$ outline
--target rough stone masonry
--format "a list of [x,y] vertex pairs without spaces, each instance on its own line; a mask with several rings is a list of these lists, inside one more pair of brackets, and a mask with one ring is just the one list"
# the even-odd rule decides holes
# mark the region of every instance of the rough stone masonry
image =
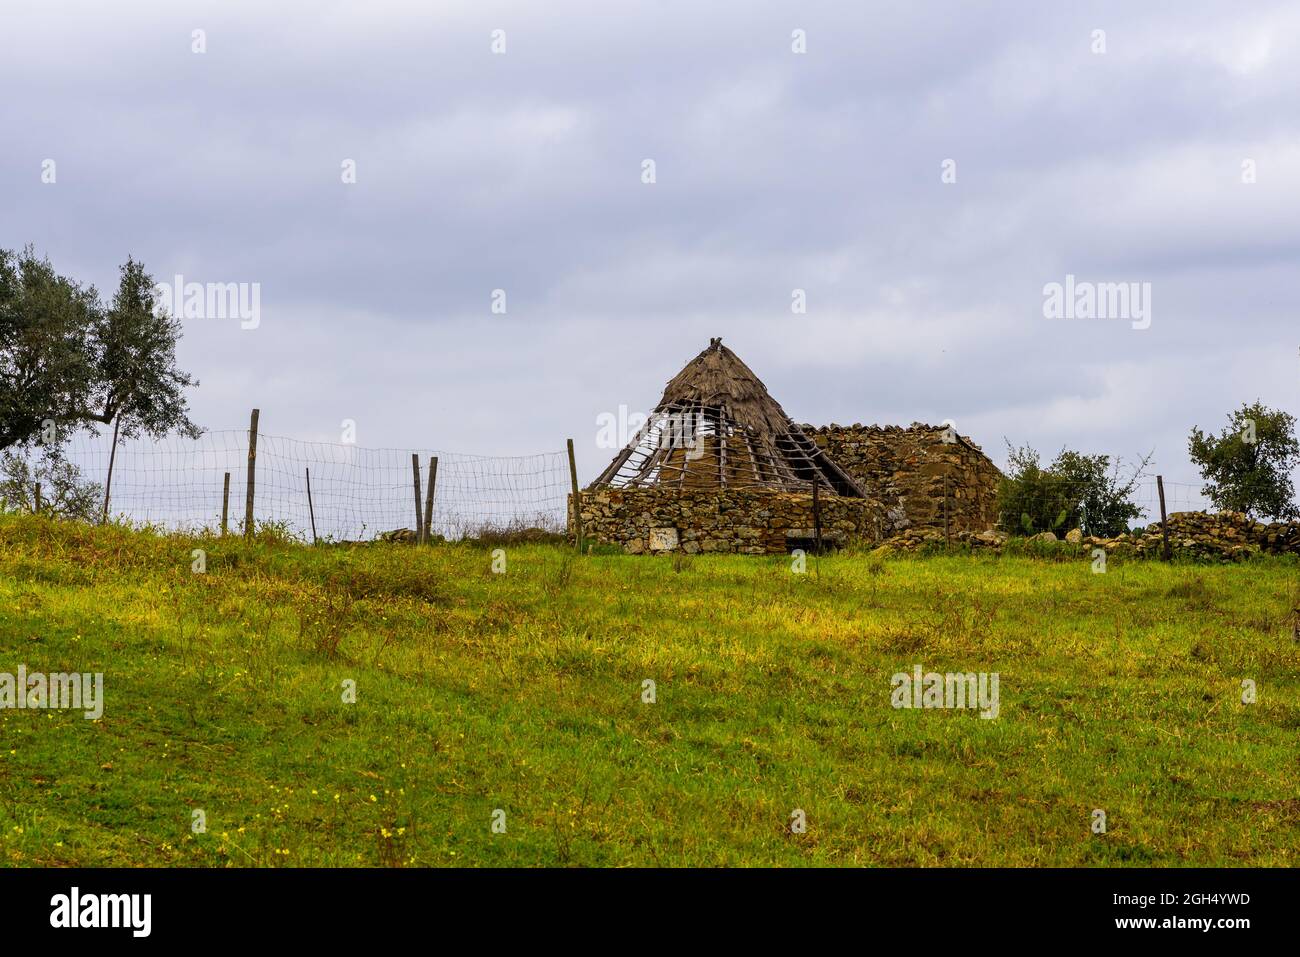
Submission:
[[[700,489],[653,486],[644,488],[586,490],[581,497],[584,532],[589,539],[605,544],[619,545],[632,554],[671,552],[766,554],[787,552],[791,547],[807,547],[815,537],[812,495],[762,489]],[[878,541],[888,532],[884,510],[873,500],[826,495],[818,497],[822,542],[837,543],[854,537]]]
[[[997,468],[972,442],[945,427],[915,424],[907,428],[853,425],[800,426],[837,464],[866,487],[868,499],[857,499],[825,494],[818,498],[823,542],[835,544],[852,539],[877,541],[906,530],[949,530],[952,535],[988,530],[996,521]],[[632,554],[668,552],[770,554],[806,546],[815,536],[812,495],[756,488],[678,487],[674,485],[637,488],[593,488],[582,493],[582,516],[585,536],[596,542],[620,546]]]
[[916,529],[945,530],[945,511],[950,532],[978,532],[993,528],[997,520],[997,491],[1001,473],[978,446],[949,427],[913,423],[910,427],[852,425],[800,426],[830,457],[865,487],[870,497],[882,503],[893,531]]

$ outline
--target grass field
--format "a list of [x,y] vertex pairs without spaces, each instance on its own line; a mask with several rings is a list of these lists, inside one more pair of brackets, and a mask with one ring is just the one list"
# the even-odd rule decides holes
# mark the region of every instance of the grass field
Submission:
[[[0,672],[104,672],[104,716],[94,721],[72,711],[0,710],[0,860],[9,865],[1300,865],[1300,648],[1291,637],[1300,565],[1279,558],[1223,567],[1113,561],[1101,575],[1087,561],[957,555],[883,560],[861,553],[809,559],[806,574],[792,574],[790,558],[577,556],[555,545],[505,548],[505,573],[493,573],[491,553],[471,546],[321,548],[165,537],[0,516]],[[928,670],[1000,673],[1000,716],[986,721],[973,710],[906,710],[890,707],[891,676],[920,664]],[[1242,703],[1242,679],[1256,682],[1257,702]],[[1106,811],[1106,833],[1090,830],[1094,808]],[[206,572],[193,572],[193,548],[206,549]],[[806,832],[791,831],[795,809],[805,812]],[[655,703],[643,703],[644,680],[655,682]],[[203,811],[207,831],[193,834],[194,811]],[[355,681],[356,703],[344,702],[346,681]]]

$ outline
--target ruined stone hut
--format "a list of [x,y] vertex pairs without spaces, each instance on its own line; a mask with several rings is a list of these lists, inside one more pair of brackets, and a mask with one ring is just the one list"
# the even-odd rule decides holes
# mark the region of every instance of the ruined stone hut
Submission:
[[696,552],[777,553],[855,538],[878,540],[906,527],[947,527],[953,531],[991,528],[998,471],[975,445],[946,428],[915,425],[906,430],[893,427],[814,427],[795,424],[744,362],[717,338],[669,382],[645,426],[581,495],[581,518],[587,539],[623,547],[627,552]]

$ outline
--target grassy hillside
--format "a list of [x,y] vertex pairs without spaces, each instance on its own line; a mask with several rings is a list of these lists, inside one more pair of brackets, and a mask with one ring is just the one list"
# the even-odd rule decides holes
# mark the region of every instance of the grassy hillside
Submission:
[[[98,722],[67,711],[0,710],[0,861],[12,865],[885,865],[1300,864],[1300,654],[1290,620],[1300,597],[1294,560],[1205,567],[1115,562],[1096,575],[1087,561],[955,556],[882,561],[862,554],[809,559],[807,574],[792,574],[790,559],[579,557],[552,545],[505,549],[506,572],[494,575],[490,552],[465,546],[325,548],[157,537],[116,528],[90,529],[26,517],[0,517],[0,671],[104,671],[106,707]],[[890,707],[890,676],[920,663],[926,670],[1000,673],[1000,715]],[[1092,809],[1106,810],[1107,834],[1089,832]],[[1242,704],[1241,681],[1257,682],[1258,703]],[[192,572],[193,548],[206,549],[206,573]],[[807,833],[790,832],[793,810],[806,812]],[[191,833],[193,810],[206,813],[207,833]],[[643,680],[655,681],[656,703],[642,703]],[[494,810],[505,811],[505,833],[491,832]],[[356,703],[343,703],[344,681],[356,681]]]

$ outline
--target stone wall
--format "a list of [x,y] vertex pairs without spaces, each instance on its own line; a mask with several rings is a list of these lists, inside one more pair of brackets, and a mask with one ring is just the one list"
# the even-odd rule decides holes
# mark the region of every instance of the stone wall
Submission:
[[[1264,523],[1235,512],[1179,512],[1168,515],[1170,553],[1172,557],[1211,561],[1242,560],[1258,554],[1300,555],[1300,522]],[[1012,545],[1026,541],[1039,543],[1052,551],[1077,552],[1081,557],[1092,558],[1096,548],[1110,554],[1153,559],[1162,557],[1164,540],[1161,525],[1157,521],[1136,534],[1125,533],[1111,538],[1085,536],[1079,528],[1069,532],[1060,540],[1053,532],[1044,532],[1027,539],[1012,540],[1000,531],[953,534],[952,544],[960,548],[1000,552]],[[878,549],[883,552],[908,552],[945,547],[944,534],[931,530],[910,529],[885,539]]]
[[[580,500],[585,537],[603,544],[618,545],[631,554],[671,552],[708,553],[780,554],[794,547],[807,547],[814,536],[812,495],[754,489],[693,489],[662,486],[631,489],[600,489],[583,491]],[[827,495],[818,496],[823,541],[832,544],[854,538],[879,541],[889,530],[884,511],[876,501]]]
[[[1224,511],[1217,513],[1195,512],[1179,512],[1168,515],[1168,534],[1171,553],[1203,558],[1219,558],[1238,559],[1262,552],[1272,554],[1300,554],[1300,522],[1267,523],[1254,520],[1241,513]],[[1125,551],[1125,542],[1136,554],[1158,554],[1164,545],[1160,522],[1149,525],[1140,535],[1108,540],[1095,540],[1103,549]]]
[[945,529],[945,497],[949,527],[952,532],[977,532],[992,528],[997,520],[996,495],[1001,473],[973,442],[943,427],[913,423],[910,427],[852,425],[800,426],[838,464],[864,486],[870,498],[878,500],[885,508],[894,529]]

